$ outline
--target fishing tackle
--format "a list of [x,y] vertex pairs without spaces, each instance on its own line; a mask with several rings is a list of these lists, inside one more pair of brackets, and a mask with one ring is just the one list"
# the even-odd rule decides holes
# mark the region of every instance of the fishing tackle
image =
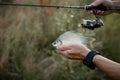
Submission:
[[96,13],[98,10],[104,11],[113,10],[120,10],[120,8],[110,8],[103,6],[96,6],[98,7],[89,5],[81,6],[66,6],[54,5],[50,6],[52,5],[48,5],[34,4],[22,4],[8,3],[0,3],[0,6],[20,6],[33,7],[42,7],[55,8],[59,9],[60,8],[65,8],[78,9],[91,10],[93,10],[95,17],[96,15],[96,20],[83,20],[83,23],[81,24],[83,28],[88,28],[86,29],[94,30],[95,28],[99,28],[104,25],[103,21],[100,19],[101,18],[97,16]]
[[94,8],[93,12],[94,16],[95,14],[96,20],[83,20],[83,23],[81,24],[83,28],[88,28],[86,29],[95,30],[93,29],[99,28],[104,25],[103,21],[102,20],[96,13],[97,13],[97,9],[95,10]]
[[[48,5],[34,4],[23,4],[9,3],[0,3],[0,6],[17,6],[21,7],[19,6],[30,7],[42,7],[55,8],[59,9],[60,8],[65,8],[78,9],[91,10],[99,10],[103,11],[112,10],[108,8],[103,6],[99,6],[95,7],[90,5],[80,6],[70,6],[56,5]],[[115,8],[115,10],[116,10],[116,9]]]
[[87,28],[91,30],[94,30],[95,28],[99,28],[104,25],[103,21],[98,17],[97,16],[96,20],[83,20],[83,23],[81,24],[83,28]]

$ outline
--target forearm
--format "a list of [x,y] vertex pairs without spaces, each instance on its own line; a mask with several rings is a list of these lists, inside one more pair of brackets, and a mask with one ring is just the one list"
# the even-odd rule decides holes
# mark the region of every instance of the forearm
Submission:
[[[120,1],[112,1],[113,5],[112,6],[113,9],[119,8],[120,9]],[[118,13],[120,13],[120,10],[114,10],[113,12]]]
[[102,56],[98,55],[96,55],[93,60],[93,62],[96,66],[97,67],[102,71],[115,80],[120,80],[120,64],[106,58]]

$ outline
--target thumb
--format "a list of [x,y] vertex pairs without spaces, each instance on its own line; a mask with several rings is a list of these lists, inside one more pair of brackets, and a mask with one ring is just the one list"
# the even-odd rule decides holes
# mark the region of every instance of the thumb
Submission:
[[62,51],[68,50],[69,48],[69,46],[65,45],[59,45],[61,46],[57,46],[57,50]]
[[94,6],[98,6],[102,4],[101,0],[97,0],[92,3],[90,5]]

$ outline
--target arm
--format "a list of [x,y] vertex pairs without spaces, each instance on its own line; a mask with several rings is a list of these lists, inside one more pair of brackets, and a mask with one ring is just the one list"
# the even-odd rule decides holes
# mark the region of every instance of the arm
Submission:
[[96,55],[93,59],[93,62],[96,66],[97,67],[102,71],[115,80],[120,80],[120,64],[106,58],[100,55]]
[[[97,69],[98,68],[112,78],[116,80],[120,80],[120,64],[106,58],[100,55],[95,55],[93,58],[92,62],[96,65]],[[81,44],[77,44],[73,43],[72,44],[66,45],[62,45],[57,47],[58,52],[65,56],[66,57],[73,60],[84,60],[88,54],[91,50],[89,49],[85,46]]]

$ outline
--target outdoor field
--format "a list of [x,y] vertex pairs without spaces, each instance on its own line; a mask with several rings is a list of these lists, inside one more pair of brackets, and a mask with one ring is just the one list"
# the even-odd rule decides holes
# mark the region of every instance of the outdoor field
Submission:
[[[96,19],[95,15],[91,14],[87,12],[82,9],[60,8],[41,7],[27,6],[1,6],[0,4],[0,80],[112,80],[104,73],[97,68],[94,70],[92,70],[87,67],[79,60],[71,60],[58,53],[57,52],[55,48],[52,48],[51,44],[62,34],[65,32],[70,31],[75,31],[84,35],[85,36],[94,38],[96,40],[91,44],[92,46],[91,50],[92,49],[94,49],[100,52],[100,54],[110,59],[119,63],[120,63],[120,14],[118,14],[114,13],[106,16],[100,16],[101,20],[103,20],[104,24],[105,25],[98,28],[92,30],[82,27],[81,23],[82,23],[84,19],[89,20],[94,20]],[[0,3],[5,3],[26,4],[36,4],[49,5],[53,5],[60,6],[58,5],[71,6],[82,6],[87,5],[94,1],[95,0],[0,0]]]

